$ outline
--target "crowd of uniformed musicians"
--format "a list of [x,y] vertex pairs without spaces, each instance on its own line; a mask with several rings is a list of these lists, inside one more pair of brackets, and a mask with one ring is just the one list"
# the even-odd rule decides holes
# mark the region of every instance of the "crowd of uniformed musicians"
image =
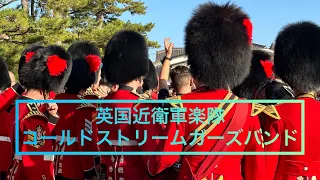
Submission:
[[[0,117],[0,162],[1,180],[91,180],[95,179],[120,180],[166,179],[171,180],[310,180],[320,179],[320,147],[318,129],[319,121],[318,112],[320,104],[317,100],[317,93],[320,88],[320,27],[313,22],[303,21],[286,25],[279,33],[276,39],[274,53],[262,50],[252,50],[252,24],[248,15],[237,5],[228,3],[223,5],[208,2],[201,5],[195,10],[185,29],[185,49],[189,67],[178,66],[170,71],[173,44],[165,40],[166,55],[162,62],[162,68],[158,76],[153,63],[149,60],[147,44],[143,35],[136,32],[127,30],[116,33],[107,44],[102,59],[98,48],[92,42],[75,42],[66,50],[58,45],[44,46],[33,43],[22,52],[18,69],[19,83],[11,84],[9,72],[4,60],[0,60]],[[140,108],[161,106],[193,109],[197,107],[206,111],[209,106],[224,109],[223,124],[170,123],[165,126],[158,124],[97,124],[97,106],[104,108]],[[32,100],[93,100],[98,99],[115,100],[164,99],[193,100],[235,100],[244,99],[296,99],[304,101],[304,106],[298,103],[263,104],[247,103],[204,103],[148,104],[126,103],[84,104],[24,103],[19,104],[18,121],[15,122],[15,99]],[[96,156],[82,155],[73,156],[69,155],[15,155],[15,123],[19,123],[19,151],[24,152],[125,152],[129,151],[168,152],[296,152],[292,155],[198,155],[159,155],[155,156],[111,155]],[[205,132],[205,136],[220,136],[224,135],[224,139],[205,140],[202,146],[169,143],[175,138],[178,129],[178,137],[184,137],[188,143],[192,132],[199,131]],[[252,138],[245,143],[226,145],[231,136],[226,131],[241,131],[237,138],[241,142],[245,142],[249,132],[260,132],[258,139],[263,143],[258,143]],[[143,146],[138,146],[139,139],[135,140],[118,142],[118,129],[125,136],[131,139],[135,139],[137,130],[148,130],[148,140]],[[104,143],[97,145],[103,137],[98,131],[110,131],[109,139],[113,144]],[[93,140],[81,146],[79,140],[81,130],[86,135],[91,135]],[[286,136],[289,130],[296,134],[294,143],[287,144]],[[166,135],[168,139],[159,141],[150,139],[152,135]],[[69,130],[68,136],[76,141],[71,145],[67,144],[65,130]],[[40,136],[56,136],[56,139],[41,139]],[[301,115],[305,116],[305,129],[301,125]],[[188,123],[191,119],[187,111],[185,118]],[[172,81],[170,89],[167,83],[170,75]],[[305,139],[300,138],[303,132]],[[27,144],[22,142],[37,142]],[[37,133],[24,133],[29,131]]]

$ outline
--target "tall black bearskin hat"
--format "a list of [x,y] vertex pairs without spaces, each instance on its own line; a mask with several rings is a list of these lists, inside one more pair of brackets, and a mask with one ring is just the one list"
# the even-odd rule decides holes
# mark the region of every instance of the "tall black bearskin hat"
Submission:
[[152,61],[150,59],[149,61],[149,71],[145,79],[144,80],[143,87],[143,91],[154,89],[156,89],[158,86],[158,78],[156,70],[154,65]]
[[31,45],[24,49],[22,53],[21,54],[20,60],[19,63],[19,67],[18,72],[20,75],[20,71],[23,65],[28,62],[38,49],[44,48],[45,47],[39,44],[31,44]]
[[73,44],[69,47],[68,51],[72,57],[73,61],[73,65],[70,77],[69,78],[66,85],[66,91],[67,93],[78,94],[80,90],[85,90],[95,83],[98,74],[101,66],[101,58],[99,50],[95,45],[89,42],[77,42]]
[[261,85],[272,78],[273,74],[273,64],[270,60],[273,54],[269,52],[264,50],[253,50],[252,52],[252,56],[250,73],[240,85],[233,89],[234,94],[235,94],[240,97],[242,97],[248,99],[253,99],[255,90]]
[[190,66],[190,71],[194,78],[203,83],[208,87],[212,89],[228,88],[232,89],[243,81],[250,71],[252,32],[252,24],[247,14],[239,7],[233,4],[218,5],[214,3],[209,2],[199,6],[199,8],[195,10],[193,16],[186,26],[185,45],[186,54],[188,55],[188,63]]
[[276,39],[275,50],[275,54],[274,58],[275,68],[276,75],[281,78],[284,82],[288,83],[291,88],[296,92],[306,93],[306,92],[319,90],[320,86],[320,27],[315,24],[311,22],[304,21],[287,25],[278,35]]
[[137,78],[148,75],[149,67],[148,47],[145,38],[140,34],[136,32],[132,31],[121,31],[114,35],[111,39],[106,47],[103,65],[105,66],[105,75],[108,82],[114,84],[122,84],[127,83]]
[[102,65],[101,72],[101,76],[100,83],[98,84],[103,85],[108,85],[109,84],[106,78],[105,73],[105,66]]
[[0,59],[0,91],[4,91],[6,89],[11,86],[11,80],[9,75],[9,71],[6,63],[2,58],[1,56]]
[[38,49],[35,53],[31,58],[28,63],[24,64],[20,72],[19,79],[26,89],[36,89],[40,90],[53,92],[57,93],[61,93],[68,79],[71,72],[72,66],[72,62],[70,54],[63,48],[59,46],[49,46],[44,48]]

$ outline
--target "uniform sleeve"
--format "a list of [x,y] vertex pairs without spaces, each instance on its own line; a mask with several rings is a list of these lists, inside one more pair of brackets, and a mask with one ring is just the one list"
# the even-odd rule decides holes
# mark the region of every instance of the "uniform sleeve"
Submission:
[[[78,109],[75,115],[76,121],[76,127],[77,137],[79,141],[79,146],[80,152],[97,151],[97,143],[96,134],[96,129],[94,125],[93,119],[93,114],[95,113],[95,109],[87,108]],[[82,166],[84,171],[84,175],[86,179],[89,179],[97,175],[95,165],[95,156],[89,155],[87,156],[83,155],[85,156],[80,156],[82,162]]]
[[[178,123],[168,123],[168,125],[165,130],[163,136],[167,136],[167,140],[160,140],[156,151],[159,152],[181,152],[183,149],[183,144],[173,144],[173,142],[182,140],[178,137],[184,137],[185,135],[185,127],[184,123],[176,124]],[[160,155],[158,156],[152,156],[149,160],[147,166],[148,166],[148,170],[150,175],[154,176],[160,173],[167,168],[171,167],[175,162],[177,162],[180,156],[178,155]]]
[[[264,137],[265,142],[269,142],[265,145],[265,151],[268,152],[281,152],[281,136],[282,138],[280,122],[281,120],[276,121],[268,117],[264,117],[266,118],[265,122],[264,127],[265,132],[263,137]],[[274,179],[276,168],[277,170],[278,159],[279,161],[279,156],[277,155],[270,155],[266,156],[266,170],[267,180],[272,179]],[[274,138],[276,140],[273,142]]]
[[[247,155],[243,157],[242,162],[242,167],[243,179],[246,180],[254,180],[258,179],[260,180],[264,180],[265,176],[265,156],[263,155]],[[249,124],[249,130],[251,133],[251,137],[248,143],[245,148],[245,152],[264,152],[264,144],[261,132],[261,129],[259,121],[258,116],[251,117],[251,115],[248,120]],[[258,136],[259,142],[255,137],[255,133],[257,133],[257,138]],[[260,145],[259,143],[260,140]]]
[[24,90],[19,84],[15,84],[13,87],[9,88],[2,93],[0,95],[0,111],[3,111],[7,109],[15,100],[18,96],[18,95],[22,94]]

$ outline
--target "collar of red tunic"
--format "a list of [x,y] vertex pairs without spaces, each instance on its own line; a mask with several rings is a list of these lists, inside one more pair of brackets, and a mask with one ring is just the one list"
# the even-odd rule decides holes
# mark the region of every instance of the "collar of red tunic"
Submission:
[[129,86],[123,85],[119,85],[118,91],[119,90],[126,90],[131,92],[135,89]]

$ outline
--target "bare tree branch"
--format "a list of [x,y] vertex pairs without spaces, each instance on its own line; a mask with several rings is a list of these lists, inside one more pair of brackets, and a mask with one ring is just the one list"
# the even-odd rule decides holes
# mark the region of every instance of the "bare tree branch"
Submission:
[[19,33],[11,34],[8,36],[17,36],[26,34],[31,30],[30,26],[25,32]]
[[18,27],[14,28],[16,29],[9,30],[5,30],[2,32],[7,33],[11,33],[19,31],[21,29]]
[[0,8],[2,8],[18,0],[11,0],[9,1],[4,3],[0,3]]

